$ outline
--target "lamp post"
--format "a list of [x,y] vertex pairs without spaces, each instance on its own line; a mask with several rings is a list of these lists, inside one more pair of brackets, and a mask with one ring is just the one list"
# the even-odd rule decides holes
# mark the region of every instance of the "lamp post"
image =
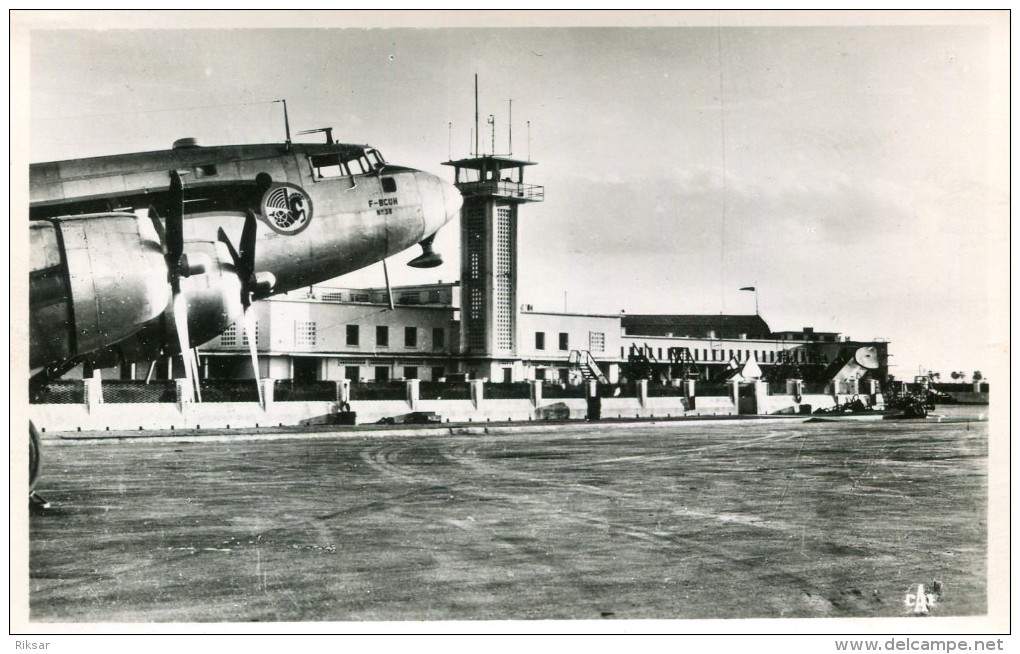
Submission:
[[743,287],[738,290],[745,291],[749,291],[754,292],[755,296],[755,315],[759,315],[758,300],[758,294],[756,286],[749,286],[747,287]]

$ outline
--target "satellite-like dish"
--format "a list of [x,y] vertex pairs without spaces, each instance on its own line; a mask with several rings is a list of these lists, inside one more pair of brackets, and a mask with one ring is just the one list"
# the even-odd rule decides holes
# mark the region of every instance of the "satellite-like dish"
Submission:
[[877,348],[873,346],[866,346],[858,348],[855,353],[854,358],[857,363],[864,368],[871,370],[877,369],[880,366]]

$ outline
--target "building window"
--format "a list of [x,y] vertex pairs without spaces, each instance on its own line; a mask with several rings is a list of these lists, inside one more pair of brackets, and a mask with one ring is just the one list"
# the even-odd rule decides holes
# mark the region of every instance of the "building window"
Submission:
[[237,346],[237,332],[238,332],[236,323],[229,326],[220,336],[220,344],[224,347],[232,347]]
[[389,347],[389,334],[387,326],[376,326],[376,343],[377,347]]
[[770,363],[774,363],[775,361],[775,352],[773,351],[771,352],[769,352],[769,361]]
[[346,344],[349,346],[359,346],[360,342],[360,334],[358,325],[346,325]]
[[471,253],[469,259],[469,267],[470,277],[473,279],[479,279],[480,275],[480,253]]
[[418,368],[415,366],[407,366],[403,368],[403,377],[406,379],[418,379]]
[[589,349],[591,352],[600,353],[604,352],[605,348],[605,337],[604,333],[593,332],[589,332]]
[[367,293],[352,293],[351,298],[351,302],[361,302],[365,303],[370,302],[370,295]]
[[437,367],[433,367],[431,371],[432,379],[434,381],[438,381],[445,376],[445,369],[441,365]]
[[445,347],[445,332],[444,328],[433,328],[432,333],[432,342],[433,350],[443,350]]
[[389,381],[389,367],[375,367],[375,382],[385,382]]
[[663,357],[662,348],[660,348],[662,347],[658,348],[658,353],[657,358],[661,361]]
[[568,333],[559,333],[559,350],[569,350],[569,338]]
[[345,366],[344,371],[344,378],[349,380],[353,383],[359,382],[360,377],[360,368],[357,366]]
[[405,347],[413,348],[417,347],[417,327],[409,326],[405,328]]
[[535,371],[535,379],[541,381],[546,379],[546,368],[536,368]]
[[295,345],[299,347],[314,347],[316,344],[316,323],[307,321],[295,321]]
[[333,291],[331,292],[326,292],[322,293],[321,298],[322,302],[327,302],[338,303],[343,301],[343,292]]
[[545,332],[535,332],[535,350],[545,350]]
[[428,302],[432,304],[437,304],[441,302],[441,298],[439,290],[433,290],[428,292]]

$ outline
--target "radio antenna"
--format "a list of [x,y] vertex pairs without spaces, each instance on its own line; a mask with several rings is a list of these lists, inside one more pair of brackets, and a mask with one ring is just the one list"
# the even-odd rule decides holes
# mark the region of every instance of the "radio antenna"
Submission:
[[289,124],[289,118],[288,114],[286,100],[284,99],[275,101],[283,104],[284,117],[285,121],[286,143],[288,150],[292,144]]
[[478,137],[479,139],[479,124],[478,101],[478,74],[476,73],[474,77],[475,85],[475,120],[474,141],[475,147],[474,156],[478,156],[479,150]]
[[487,119],[487,123],[490,125],[491,137],[491,150],[490,154],[495,156],[495,120],[494,115],[490,114]]
[[531,156],[530,147],[531,143],[530,132],[530,119],[527,123],[527,136],[528,146],[527,150],[528,154],[528,161],[531,161]]
[[512,150],[512,99],[509,100],[508,119],[508,146],[509,154],[511,157],[513,153]]
[[448,160],[452,160],[452,122],[448,122]]

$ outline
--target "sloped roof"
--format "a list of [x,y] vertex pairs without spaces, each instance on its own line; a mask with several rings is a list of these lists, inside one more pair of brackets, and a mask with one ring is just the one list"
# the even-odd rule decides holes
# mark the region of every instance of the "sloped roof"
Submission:
[[676,337],[685,336],[703,338],[708,336],[709,332],[714,330],[717,338],[736,339],[742,334],[746,334],[748,339],[769,338],[772,332],[766,322],[758,315],[635,315],[625,314],[622,318],[622,325],[626,330],[627,335],[664,336],[671,334]]

